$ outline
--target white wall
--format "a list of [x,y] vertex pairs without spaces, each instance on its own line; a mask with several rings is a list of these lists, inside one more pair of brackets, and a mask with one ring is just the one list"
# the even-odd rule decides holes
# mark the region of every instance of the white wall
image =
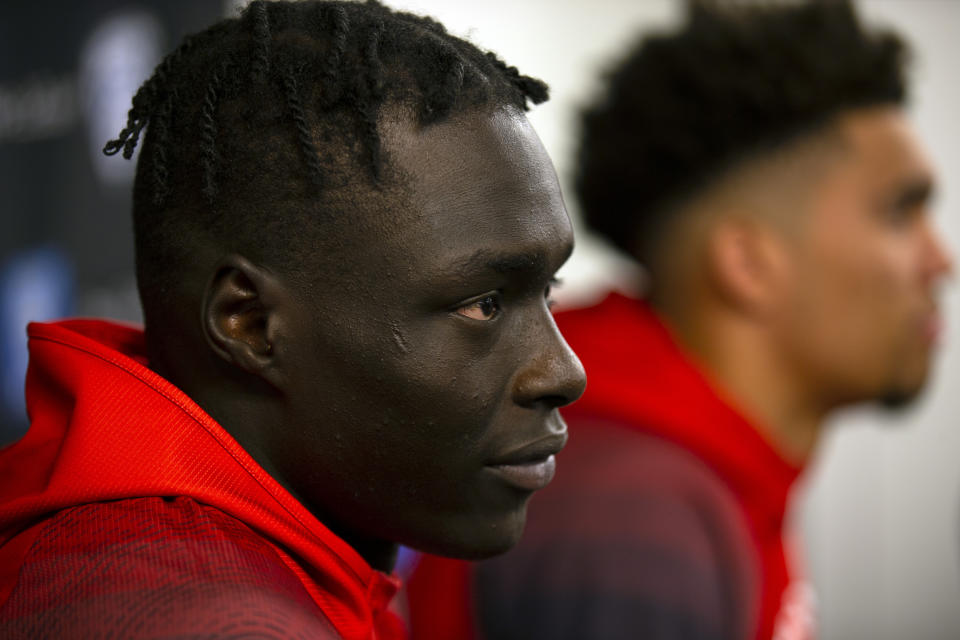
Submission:
[[[933,383],[919,405],[901,415],[887,416],[865,410],[837,417],[812,474],[807,498],[798,498],[814,578],[820,590],[825,638],[903,638],[960,639],[960,431],[956,418],[960,413],[960,399],[955,391],[960,380],[960,349],[955,336],[960,329],[960,303],[955,286],[950,286],[945,299],[948,329]],[[896,27],[913,43],[917,57],[913,114],[915,125],[941,175],[941,195],[936,209],[942,231],[955,252],[960,248],[960,220],[957,215],[960,198],[960,96],[956,66],[960,59],[960,3],[949,0],[875,0],[863,4],[865,15]]]
[[[837,417],[808,477],[806,495],[798,495],[796,510],[806,537],[809,566],[821,599],[821,639],[867,638],[881,640],[960,638],[960,428],[953,417],[960,415],[960,395],[952,392],[960,380],[960,349],[951,335],[960,330],[960,299],[952,289],[945,300],[949,327],[937,374],[929,391],[913,410],[893,417],[865,410]],[[386,0],[390,5],[436,16],[452,31],[496,52],[525,73],[546,79],[552,87],[552,101],[532,111],[531,117],[567,186],[576,110],[590,96],[600,70],[639,30],[672,24],[680,17],[681,3],[668,0],[485,0]],[[960,221],[952,214],[960,201],[960,75],[955,70],[960,60],[960,2],[953,0],[868,0],[861,4],[866,17],[896,26],[913,44],[920,60],[914,84],[916,124],[943,178],[938,213],[949,244],[960,247]],[[565,274],[568,297],[577,297],[621,263],[581,234],[574,259]],[[568,198],[570,209],[576,214],[576,203]]]

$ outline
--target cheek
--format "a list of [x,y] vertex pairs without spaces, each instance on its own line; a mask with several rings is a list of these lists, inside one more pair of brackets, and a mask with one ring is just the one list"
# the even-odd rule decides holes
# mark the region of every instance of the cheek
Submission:
[[850,333],[844,338],[855,341],[858,335],[865,339],[872,338],[878,342],[873,347],[881,351],[886,343],[895,343],[916,310],[918,300],[915,263],[910,247],[891,242],[878,242],[863,251],[851,251],[838,261],[833,280],[836,308],[843,311],[842,316]]
[[410,324],[390,323],[388,334],[362,345],[364,354],[356,359],[366,362],[365,366],[352,365],[348,362],[329,377],[337,390],[334,395],[346,401],[345,412],[352,405],[350,429],[358,447],[368,441],[367,454],[390,468],[403,467],[408,470],[427,469],[436,474],[445,464],[449,467],[466,463],[482,454],[489,429],[502,405],[506,385],[494,372],[497,352],[488,345],[465,339],[455,330],[446,329],[443,320],[411,328]]
[[797,271],[796,294],[792,299],[790,329],[794,353],[808,367],[840,384],[876,374],[889,368],[890,354],[894,349],[901,353],[913,309],[910,258],[908,253],[889,243],[851,242],[846,243],[826,244]]
[[502,404],[506,383],[498,373],[499,353],[489,345],[454,339],[459,331],[433,330],[407,334],[407,351],[384,359],[383,391],[384,409],[392,410],[410,424],[411,428],[424,431],[421,440],[432,439],[432,445],[454,444],[459,447],[477,447]]

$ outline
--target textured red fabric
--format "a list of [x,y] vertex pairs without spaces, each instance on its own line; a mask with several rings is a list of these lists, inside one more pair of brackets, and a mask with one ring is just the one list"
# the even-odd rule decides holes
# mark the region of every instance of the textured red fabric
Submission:
[[694,453],[727,482],[746,515],[761,562],[762,597],[756,638],[770,639],[789,579],[781,531],[790,488],[802,469],[784,459],[764,437],[707,379],[675,342],[648,304],[613,294],[597,306],[558,314],[557,324],[582,361],[588,376],[588,387],[582,399],[565,412],[570,419],[605,419],[665,438]]
[[[195,589],[191,596],[175,589],[164,596],[179,607],[216,596],[227,611],[237,610],[236,602],[294,602],[295,610],[280,611],[292,629],[304,629],[305,637],[326,637],[331,626],[341,638],[386,640],[405,636],[401,622],[387,608],[399,581],[372,569],[355,550],[333,534],[260,467],[227,432],[178,389],[146,367],[142,331],[97,320],[74,320],[51,324],[30,324],[30,361],[26,390],[31,426],[24,438],[0,452],[0,626],[44,631],[42,625],[87,620],[90,628],[124,619],[119,610],[108,616],[100,610],[108,603],[116,607],[146,606],[162,592],[148,589],[154,583]],[[143,637],[150,637],[159,619],[141,618]],[[103,598],[111,593],[143,594],[142,598]],[[30,637],[66,637],[53,628]],[[247,558],[233,572],[225,558]],[[74,581],[71,589],[63,585],[64,575]],[[72,637],[93,637],[74,630]]]
[[423,554],[404,587],[406,594],[411,633],[415,640],[476,640],[475,617],[471,576],[472,564],[465,561]]

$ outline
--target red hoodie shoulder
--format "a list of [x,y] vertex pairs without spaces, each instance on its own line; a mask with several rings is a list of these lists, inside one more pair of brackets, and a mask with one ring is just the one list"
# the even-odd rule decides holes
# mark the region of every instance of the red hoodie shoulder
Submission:
[[[32,576],[45,576],[68,559],[76,576],[92,575],[107,581],[103,588],[123,593],[128,586],[126,570],[103,574],[115,553],[141,567],[155,562],[162,573],[170,563],[152,550],[151,527],[159,527],[178,541],[185,557],[202,553],[206,548],[184,530],[170,509],[195,505],[192,514],[226,527],[226,516],[255,534],[287,569],[283,577],[293,576],[341,637],[351,640],[404,637],[387,605],[398,587],[397,579],[373,570],[357,552],[328,529],[273,478],[228,433],[182,391],[147,367],[142,331],[103,321],[83,320],[29,326],[30,361],[26,389],[31,426],[24,438],[0,452],[0,607]],[[149,504],[153,511],[139,512],[141,542],[118,546],[96,528],[118,523],[134,533],[127,507]],[[225,580],[223,593],[193,593],[186,602],[207,602],[210,608],[233,607],[246,601]],[[74,555],[65,524],[72,517],[84,532],[76,538],[96,550]],[[40,555],[37,545],[48,537],[55,546]],[[35,592],[34,602],[42,609],[45,590]],[[205,567],[200,556],[183,566]],[[269,589],[261,596],[269,600],[277,594]],[[4,608],[3,616],[23,613]],[[32,574],[28,562],[40,561]],[[230,544],[250,539],[233,536]],[[210,528],[198,521],[201,532]],[[204,594],[219,599],[209,603]]]
[[7,638],[91,638],[112,634],[116,637],[253,635],[259,638],[341,638],[282,558],[282,553],[241,522],[216,509],[183,497],[166,499],[153,497],[83,505],[62,510],[31,532],[32,543],[20,569],[16,587],[0,609],[0,636]]

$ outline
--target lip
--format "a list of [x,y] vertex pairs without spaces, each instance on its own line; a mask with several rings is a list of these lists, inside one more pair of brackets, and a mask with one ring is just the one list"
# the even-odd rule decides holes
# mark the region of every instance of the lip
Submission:
[[561,450],[567,441],[566,431],[558,434],[551,435],[508,452],[487,463],[486,467],[502,480],[518,489],[529,491],[535,491],[546,487],[553,478],[556,470],[555,454]]
[[534,491],[545,488],[554,477],[556,468],[556,462],[553,454],[544,459],[520,464],[498,465],[489,465],[488,468],[508,484],[525,491]]

